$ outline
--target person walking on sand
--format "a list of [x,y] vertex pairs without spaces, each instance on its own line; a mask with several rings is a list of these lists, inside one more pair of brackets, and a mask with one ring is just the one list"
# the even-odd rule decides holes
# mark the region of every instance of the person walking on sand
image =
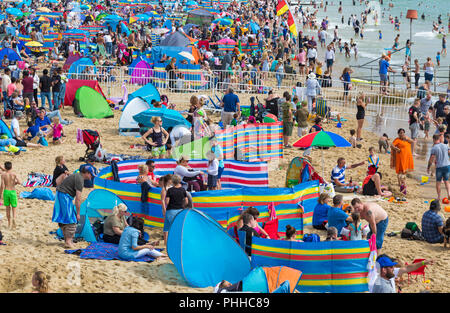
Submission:
[[[81,196],[84,185],[84,180],[91,180],[95,174],[92,167],[82,167],[79,172],[71,175],[64,179],[56,189],[56,197],[53,212],[52,221],[58,223],[64,237],[65,243],[65,247],[69,249],[74,249],[73,238],[76,232],[77,224],[80,219],[80,208],[82,200]],[[75,200],[75,204],[74,206],[73,200]]]
[[441,200],[441,183],[443,179],[445,186],[447,192],[447,197],[450,198],[450,184],[449,180],[450,170],[450,164],[448,152],[448,146],[441,142],[441,138],[440,134],[436,134],[432,136],[434,145],[433,145],[428,163],[427,169],[427,173],[430,174],[430,169],[434,161],[436,165],[436,184],[437,200]]
[[[16,228],[16,210],[18,203],[17,193],[15,189],[15,185],[20,185],[20,181],[18,179],[16,175],[12,170],[12,163],[8,161],[4,163],[5,171],[1,176],[0,199],[3,198],[4,204],[6,208],[6,212],[8,221],[8,227]],[[12,220],[11,217],[11,209],[12,211]]]

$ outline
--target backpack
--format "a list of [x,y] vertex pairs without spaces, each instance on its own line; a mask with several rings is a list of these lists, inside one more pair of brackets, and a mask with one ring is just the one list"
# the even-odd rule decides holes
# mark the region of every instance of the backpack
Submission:
[[303,238],[303,241],[306,242],[320,242],[320,237],[316,234],[305,234]]
[[11,116],[12,114],[10,109],[6,109],[4,112],[4,115],[5,119],[11,119]]
[[102,235],[104,231],[104,222],[100,220],[98,220],[94,222],[92,226],[94,233],[95,236],[98,241],[99,239],[101,234]]
[[411,230],[413,232],[418,231],[416,230],[420,231],[420,229],[416,223],[414,222],[408,222],[407,224],[406,222],[405,228]]

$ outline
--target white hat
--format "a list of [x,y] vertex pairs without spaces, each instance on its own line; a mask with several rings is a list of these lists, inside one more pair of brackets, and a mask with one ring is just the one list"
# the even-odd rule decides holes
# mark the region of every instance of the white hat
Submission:
[[313,73],[309,73],[311,74],[308,74],[308,78],[311,79],[315,79],[316,77],[317,76]]

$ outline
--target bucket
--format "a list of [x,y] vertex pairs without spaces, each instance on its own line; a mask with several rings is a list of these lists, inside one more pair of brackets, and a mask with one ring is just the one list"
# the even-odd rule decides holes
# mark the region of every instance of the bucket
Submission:
[[421,183],[428,183],[429,179],[429,177],[427,176],[421,176]]
[[445,206],[445,212],[450,212],[450,206]]

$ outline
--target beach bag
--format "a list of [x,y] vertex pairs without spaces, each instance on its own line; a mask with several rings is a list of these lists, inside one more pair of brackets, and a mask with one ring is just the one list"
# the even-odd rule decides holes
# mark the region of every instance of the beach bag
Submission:
[[303,241],[306,242],[320,242],[320,237],[316,234],[305,234],[303,238]]
[[420,229],[416,223],[414,222],[408,222],[407,224],[406,222],[405,228],[411,230],[412,232],[419,231],[420,231]]
[[325,185],[320,185],[319,189],[323,188],[324,189],[320,191],[326,193],[331,197],[329,198],[333,198],[335,195],[334,185],[331,183],[329,183]]

